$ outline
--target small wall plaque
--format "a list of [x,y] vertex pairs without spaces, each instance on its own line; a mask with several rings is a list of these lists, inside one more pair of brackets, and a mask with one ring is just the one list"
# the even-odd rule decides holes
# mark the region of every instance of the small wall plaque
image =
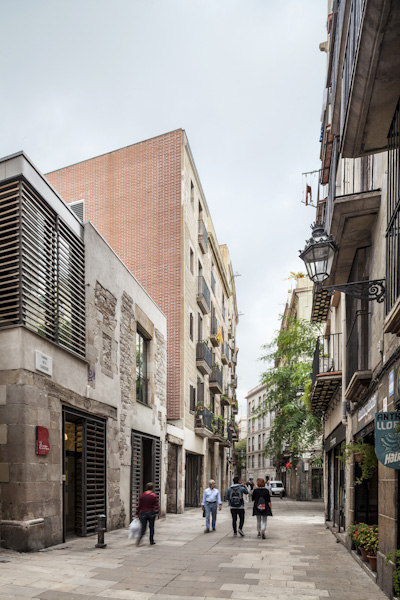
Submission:
[[52,358],[46,355],[41,352],[36,350],[36,364],[35,366],[37,371],[43,372],[44,373],[50,376],[52,376]]

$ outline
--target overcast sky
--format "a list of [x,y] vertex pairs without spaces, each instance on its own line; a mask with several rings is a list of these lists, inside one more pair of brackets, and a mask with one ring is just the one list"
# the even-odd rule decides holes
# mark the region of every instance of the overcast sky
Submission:
[[1,0],[0,72],[1,82],[0,157],[23,149],[43,173],[179,128],[186,130],[220,244],[228,244],[234,268],[241,276],[236,278],[239,311],[243,313],[238,328],[238,396],[241,407],[248,391],[259,383],[263,365],[259,360],[262,345],[272,339],[287,298],[290,271],[305,270],[297,251],[305,246],[316,212],[303,204],[302,172],[319,169],[320,118],[327,56],[318,47],[326,38],[327,0],[133,0]]

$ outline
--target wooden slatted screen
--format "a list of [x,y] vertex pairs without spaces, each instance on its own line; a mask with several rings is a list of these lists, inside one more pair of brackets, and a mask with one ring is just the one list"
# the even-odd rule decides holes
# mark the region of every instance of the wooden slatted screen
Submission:
[[97,515],[106,513],[106,458],[105,447],[106,443],[105,432],[105,423],[98,421],[86,419],[86,451],[85,455],[86,463],[85,467],[86,475],[86,496],[85,500],[86,510],[86,534],[96,533]]
[[155,488],[153,489],[158,496],[160,500],[161,496],[160,497],[161,488],[161,442],[159,439],[155,439],[153,443],[153,480]]
[[19,292],[21,285],[20,262],[20,249],[19,238],[20,226],[19,203],[19,186],[17,181],[0,186],[0,326],[7,326],[20,323],[20,296]]
[[84,245],[81,239],[77,237],[32,187],[23,178],[0,185],[0,327],[16,324],[21,324],[81,356],[85,356],[85,297],[84,274]]
[[131,520],[132,520],[138,506],[140,493],[141,493],[141,476],[142,454],[142,436],[136,434],[132,432],[131,441],[132,449],[131,472]]

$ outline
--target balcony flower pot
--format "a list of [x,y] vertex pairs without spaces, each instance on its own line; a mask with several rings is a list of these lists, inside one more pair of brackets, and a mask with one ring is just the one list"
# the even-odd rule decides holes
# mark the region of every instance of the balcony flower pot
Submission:
[[362,559],[364,562],[368,562],[368,557],[367,552],[364,548],[360,547],[360,548]]
[[372,571],[376,572],[377,570],[377,557],[375,556],[367,555],[368,560]]

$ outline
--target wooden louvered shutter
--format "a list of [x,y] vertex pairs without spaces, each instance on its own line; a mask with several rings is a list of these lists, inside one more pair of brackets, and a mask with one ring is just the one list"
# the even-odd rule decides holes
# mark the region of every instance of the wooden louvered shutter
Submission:
[[155,439],[153,443],[153,469],[154,491],[158,496],[160,502],[162,497],[160,496],[161,490],[161,442],[159,439]]
[[85,497],[86,515],[86,534],[96,533],[97,515],[106,513],[106,471],[105,448],[105,423],[98,421],[88,419],[85,424],[86,426],[86,451],[85,456],[86,460],[85,471],[86,492]]
[[131,441],[132,449],[131,472],[131,520],[132,520],[138,506],[140,493],[141,477],[142,449],[142,437],[136,434],[132,433]]

